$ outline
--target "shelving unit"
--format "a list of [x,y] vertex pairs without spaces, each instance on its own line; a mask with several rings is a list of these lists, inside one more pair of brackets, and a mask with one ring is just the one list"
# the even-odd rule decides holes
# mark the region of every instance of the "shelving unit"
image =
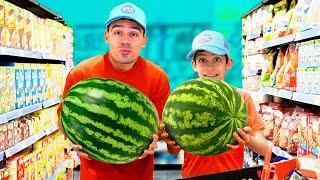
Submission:
[[66,169],[66,161],[64,161],[52,174],[52,175],[48,177],[48,180],[54,180],[57,175],[61,172]]
[[58,58],[51,55],[47,53],[45,53],[29,51],[21,49],[12,48],[4,47],[0,47],[0,56],[10,56],[26,58],[39,59],[41,59],[49,61],[51,60],[64,62],[67,60],[59,58]]
[[[318,41],[312,41],[310,40],[320,39],[320,24],[313,28],[301,31],[297,29],[290,29],[292,31],[287,31],[283,29],[279,30],[279,26],[276,32],[267,28],[272,28],[274,20],[278,20],[281,18],[268,21],[267,27],[265,26],[267,21],[258,21],[260,22],[264,22],[258,25],[253,23],[254,13],[258,13],[258,9],[263,7],[264,12],[260,13],[270,13],[270,6],[265,5],[274,5],[281,1],[279,0],[263,0],[259,3],[242,17],[244,23],[249,22],[250,25],[243,24],[244,29],[243,30],[243,62],[247,63],[245,67],[244,79],[245,81],[249,71],[254,73],[256,62],[246,62],[246,60],[252,60],[252,54],[263,52],[269,53],[281,49],[284,53],[286,48],[291,47],[293,43],[299,52],[301,46],[305,48],[310,46],[316,49]],[[261,82],[258,92],[270,96],[265,96],[264,100],[270,100],[267,102],[272,102],[272,99],[277,102],[281,101],[286,98],[286,102],[294,102],[291,104],[297,104],[302,107],[307,109],[316,114],[314,111],[320,108],[320,95],[315,89],[314,91],[315,86],[306,87],[306,86],[297,83],[299,80],[295,81],[297,92],[286,89],[296,89],[280,84],[285,88],[264,87]],[[311,49],[304,50],[301,48],[302,55],[294,56],[297,57],[298,65],[298,70],[296,70],[294,78],[296,78],[300,72],[300,82],[304,81],[304,77],[312,82],[313,79],[308,78],[307,74],[303,74],[303,79],[301,74],[310,69],[315,72],[320,66],[315,60],[308,62],[312,55],[317,54],[314,49],[310,50]],[[275,62],[279,57],[270,53],[270,55],[264,57],[265,63],[265,72],[267,71],[266,76],[260,76],[260,79],[266,80],[269,74],[273,78],[278,78],[278,76],[274,76],[274,73],[278,73],[280,71],[274,71],[275,67]],[[291,154],[277,146],[274,146],[272,142],[268,141],[268,144],[273,147],[273,153],[288,159],[292,159],[297,156]],[[298,155],[311,154],[310,148],[302,152],[297,152]],[[286,8],[285,12],[287,12],[290,4],[291,7],[291,1],[287,1]],[[272,70],[267,64],[272,60],[273,65]],[[270,84],[274,83],[276,79],[271,79]],[[306,128],[310,128],[309,119]],[[290,20],[287,25],[288,30],[290,26]],[[269,14],[264,16],[270,18]],[[257,29],[261,30],[259,37],[259,33]],[[254,83],[256,82],[244,81],[250,83]],[[290,55],[287,60],[291,60]],[[297,26],[291,26],[294,28],[299,25],[295,24]],[[254,18],[261,17],[257,15]],[[272,15],[274,19],[275,13]],[[282,34],[290,34],[284,36]],[[283,56],[287,56],[285,52]],[[247,86],[250,88],[255,86]],[[305,29],[301,27],[298,29]],[[310,54],[306,55],[308,51]],[[254,33],[250,33],[251,30]],[[314,81],[320,81],[315,79]],[[257,83],[253,85],[259,85]],[[277,8],[280,9],[279,5]],[[274,37],[279,37],[275,39]]]
[[0,114],[0,125],[8,122],[13,119],[29,114],[30,114],[39,110],[53,106],[59,104],[60,100],[56,99],[57,100],[51,100],[29,106],[19,109],[14,110],[3,114]]
[[[6,108],[0,110],[0,124],[1,128],[0,133],[2,140],[0,156],[0,160],[5,166],[1,166],[1,171],[6,171],[11,168],[9,163],[11,159],[22,158],[25,164],[29,164],[29,158],[36,158],[43,162],[43,154],[50,154],[50,158],[64,158],[64,147],[59,142],[63,142],[61,133],[56,133],[58,130],[58,126],[54,125],[57,119],[56,114],[53,118],[53,113],[54,109],[47,109],[60,103],[61,88],[63,85],[63,77],[66,66],[72,66],[73,40],[73,34],[71,28],[66,27],[66,23],[61,16],[57,14],[33,0],[5,0],[1,7],[3,11],[9,12],[6,8],[15,10],[5,18],[12,19],[10,16],[15,16],[20,18],[11,23],[18,24],[16,30],[22,31],[23,35],[20,35],[17,43],[10,42],[12,34],[0,47],[1,67],[0,72],[5,73],[5,78],[0,78],[0,81],[5,85],[0,87],[6,93],[10,94],[10,98],[4,99],[3,95],[0,100],[5,100],[3,104],[11,104]],[[59,173],[66,169],[66,161],[65,161],[46,179],[55,179]],[[35,117],[24,116],[36,112]],[[55,150],[46,148],[51,146],[55,146]],[[31,152],[19,153],[26,149]],[[18,178],[13,176],[16,172],[12,172],[11,178]],[[39,130],[40,127],[46,127],[46,129]],[[10,24],[8,20],[4,27]],[[28,165],[23,165],[24,167],[29,169]],[[27,38],[22,40],[22,36]],[[25,22],[24,26],[20,25]],[[44,101],[44,99],[51,99]]]
[[22,141],[12,147],[9,148],[4,151],[0,152],[0,161],[4,160],[4,158],[6,158],[10,157],[24,149],[30,146],[42,138],[53,133],[58,130],[58,127],[56,126],[52,127],[48,128],[50,129],[44,130],[43,130],[39,132],[38,133],[33,135]]
[[51,10],[43,6],[39,3],[32,0],[5,0],[12,3],[18,6],[28,10],[40,17],[45,18],[47,18],[58,21],[65,24],[65,23],[62,17]]

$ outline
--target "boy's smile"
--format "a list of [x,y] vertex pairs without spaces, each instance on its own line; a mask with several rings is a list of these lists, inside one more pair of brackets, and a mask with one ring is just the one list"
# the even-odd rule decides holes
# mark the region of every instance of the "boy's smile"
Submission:
[[226,71],[232,67],[232,59],[228,59],[226,55],[219,55],[211,53],[207,51],[203,51],[201,50],[197,52],[196,51],[194,58],[192,62],[192,65],[195,71],[198,72],[199,77],[217,80],[224,80],[225,75]]

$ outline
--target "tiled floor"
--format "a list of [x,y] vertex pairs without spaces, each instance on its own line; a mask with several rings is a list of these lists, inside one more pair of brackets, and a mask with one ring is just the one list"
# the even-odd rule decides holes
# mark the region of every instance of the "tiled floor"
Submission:
[[[181,178],[180,175],[180,170],[156,170],[154,173],[154,180],[172,180]],[[74,173],[74,180],[79,180],[79,176],[80,174],[78,170],[75,170]]]

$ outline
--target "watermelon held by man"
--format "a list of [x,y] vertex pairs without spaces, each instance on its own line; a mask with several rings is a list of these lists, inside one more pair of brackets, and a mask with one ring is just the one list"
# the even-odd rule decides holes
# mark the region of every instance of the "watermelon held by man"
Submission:
[[245,127],[247,123],[247,112],[245,102],[235,88],[223,81],[200,78],[196,79],[190,80],[177,87],[170,95],[166,103],[163,113],[163,120],[165,124],[165,128],[169,135],[171,140],[173,140],[184,150],[190,153],[198,155],[214,155],[228,151],[227,144],[237,144],[233,137],[233,133],[239,128]]
[[82,146],[82,151],[90,156],[90,157],[104,162],[116,164],[122,164],[134,161],[143,154],[144,150],[148,148],[153,139],[153,135],[158,131],[158,115],[156,109],[153,104],[143,93],[128,85],[118,81],[110,79],[94,78],[79,81],[70,89],[62,104],[61,120],[62,126],[67,136],[74,144],[78,144]]

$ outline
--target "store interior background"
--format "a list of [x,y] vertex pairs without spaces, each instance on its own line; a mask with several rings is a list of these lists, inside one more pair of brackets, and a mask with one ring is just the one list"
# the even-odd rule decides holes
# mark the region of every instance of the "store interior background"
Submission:
[[[242,67],[241,58],[241,47],[241,17],[253,7],[261,1],[255,0],[245,0],[241,1],[235,0],[222,1],[208,0],[193,1],[175,0],[147,0],[137,0],[132,2],[144,9],[147,17],[147,29],[148,41],[147,45],[142,52],[142,56],[151,60],[163,68],[168,74],[170,81],[171,89],[173,89],[186,80],[197,77],[197,74],[191,69],[190,61],[186,59],[186,55],[191,47],[192,40],[196,34],[206,29],[210,29],[222,32],[228,39],[234,64],[232,70],[227,73],[226,81],[235,86],[242,87],[241,78],[241,71]],[[76,1],[66,0],[38,0],[39,3],[59,14],[73,28],[75,40],[74,49],[74,61],[75,65],[87,58],[95,55],[102,54],[108,50],[108,46],[104,41],[105,22],[112,7],[127,1],[119,0],[103,0],[80,0]]]

